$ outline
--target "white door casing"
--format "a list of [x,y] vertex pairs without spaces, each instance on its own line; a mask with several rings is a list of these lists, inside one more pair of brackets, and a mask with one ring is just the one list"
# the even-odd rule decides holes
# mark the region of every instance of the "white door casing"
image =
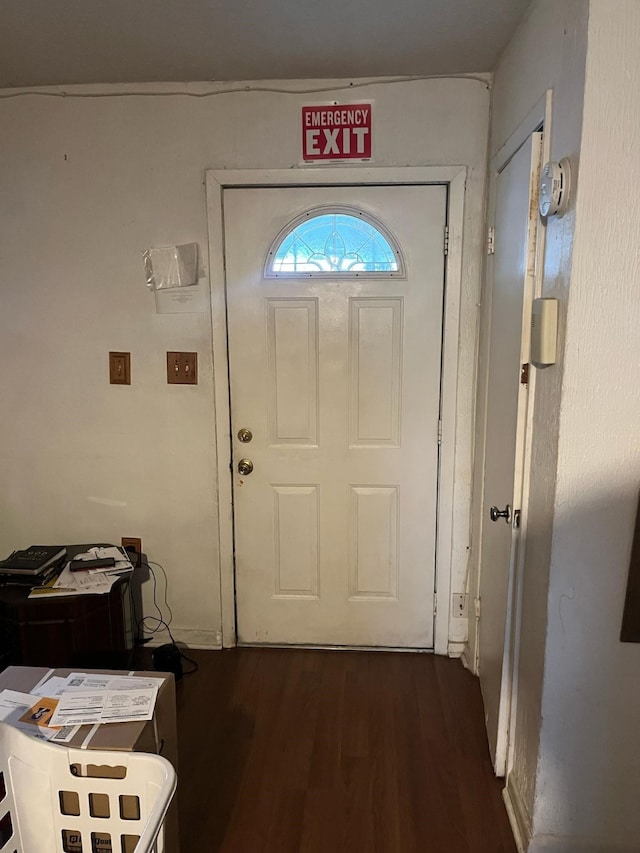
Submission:
[[[542,133],[533,133],[496,175],[495,206],[495,253],[493,258],[485,436],[482,531],[479,584],[481,608],[478,639],[479,651],[479,670],[490,750],[496,773],[504,776],[506,759],[511,690],[511,630],[513,586],[520,542],[519,528],[514,522],[514,512],[521,509],[524,463],[524,438],[527,415],[528,386],[521,381],[521,366],[528,361],[528,326],[535,283],[536,243],[538,228],[537,196],[542,148]],[[504,510],[508,504],[511,511],[511,519],[490,520],[490,507]]]
[[[446,217],[446,187],[406,186],[402,187],[278,188],[229,189],[224,192],[225,241],[234,487],[237,617],[239,642],[413,648],[433,648],[433,609],[444,262],[443,240]],[[407,277],[307,278],[262,278],[268,248],[281,229],[307,210],[353,204],[385,225],[397,239],[404,255]],[[255,468],[247,477],[237,473],[238,461],[249,456]],[[236,439],[240,427],[250,428],[254,438],[246,445]]]
[[460,465],[459,448],[469,446],[469,422],[460,410],[459,389],[466,389],[472,377],[464,365],[470,363],[475,342],[466,335],[460,340],[461,314],[469,300],[475,303],[473,280],[463,275],[463,240],[467,169],[459,166],[417,166],[413,167],[330,167],[280,170],[276,169],[210,170],[206,175],[213,346],[213,372],[215,407],[212,423],[217,462],[214,474],[217,514],[215,521],[219,546],[219,575],[221,606],[221,646],[232,647],[236,644],[235,587],[233,552],[233,524],[231,479],[228,467],[231,451],[228,375],[226,298],[224,260],[224,226],[222,200],[224,189],[233,187],[288,186],[395,185],[440,183],[448,187],[449,250],[445,260],[447,285],[445,293],[442,399],[442,441],[440,449],[440,492],[438,506],[438,532],[436,582],[439,604],[435,618],[434,652],[445,655],[452,648],[459,651],[457,642],[451,646],[449,636],[451,577],[464,575],[468,542],[468,511],[470,492],[469,479],[458,480],[454,475]]

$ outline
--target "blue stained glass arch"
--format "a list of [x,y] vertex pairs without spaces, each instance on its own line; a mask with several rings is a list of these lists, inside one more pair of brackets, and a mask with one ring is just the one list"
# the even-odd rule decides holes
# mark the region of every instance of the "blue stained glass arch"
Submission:
[[397,277],[403,274],[402,257],[399,248],[389,233],[356,209],[332,208],[312,211],[297,219],[282,232],[271,247],[265,267],[265,277],[336,277],[368,276]]

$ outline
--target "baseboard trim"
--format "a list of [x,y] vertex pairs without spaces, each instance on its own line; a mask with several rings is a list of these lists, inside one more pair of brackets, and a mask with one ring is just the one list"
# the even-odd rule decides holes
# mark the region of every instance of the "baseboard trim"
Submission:
[[[222,649],[222,637],[220,631],[214,631],[198,629],[179,628],[171,626],[171,633],[177,644],[183,644],[191,649],[218,650]],[[147,646],[152,647],[156,647],[172,641],[166,629],[159,631],[155,634],[149,636]]]
[[473,674],[475,675],[471,658],[468,644],[465,644],[464,648],[460,656],[463,666]]
[[449,641],[448,646],[448,656],[451,658],[458,658],[462,656],[466,647],[466,643],[464,641],[460,642],[456,641]]
[[511,827],[517,847],[518,853],[528,853],[531,830],[530,822],[527,811],[519,792],[513,781],[513,775],[509,774],[506,785],[502,792],[502,794]]
[[636,853],[638,849],[637,842],[623,843],[612,842],[608,839],[582,838],[574,836],[542,835],[534,835],[531,839],[527,853]]

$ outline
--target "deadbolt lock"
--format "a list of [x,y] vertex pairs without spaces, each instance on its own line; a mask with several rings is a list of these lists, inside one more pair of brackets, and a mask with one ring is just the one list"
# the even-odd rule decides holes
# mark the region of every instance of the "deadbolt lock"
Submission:
[[238,432],[237,436],[239,441],[243,443],[248,443],[253,439],[253,435],[250,429],[246,428],[241,428]]
[[247,458],[242,458],[238,463],[237,469],[239,474],[243,476],[251,474],[254,468],[253,462]]

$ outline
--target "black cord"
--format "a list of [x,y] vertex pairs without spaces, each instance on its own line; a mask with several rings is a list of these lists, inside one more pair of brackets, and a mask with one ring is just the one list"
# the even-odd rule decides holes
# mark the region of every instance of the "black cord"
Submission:
[[[170,626],[173,619],[173,614],[167,599],[168,580],[165,569],[160,563],[153,561],[148,561],[139,563],[148,569],[152,577],[153,583],[153,604],[159,616],[143,616],[141,620],[136,622],[139,637],[142,631],[148,634],[154,635],[162,630],[166,630],[173,644],[183,659],[192,665],[192,668],[183,672],[184,676],[195,673],[199,668],[198,663],[187,655],[183,651],[177,644],[172,634]],[[168,621],[164,618],[162,610],[157,600],[157,578],[153,566],[157,566],[162,571],[165,583],[164,604],[169,614]],[[154,627],[148,627],[148,622],[155,623]]]
[[140,621],[138,618],[135,598],[132,580],[130,577],[128,584],[128,589],[131,608],[131,613],[135,627],[134,648],[147,642],[142,636],[140,632]]
[[183,671],[183,675],[189,675],[194,673],[200,668],[197,662],[191,658],[187,656],[177,644],[172,634],[168,623],[164,624],[173,644],[179,652],[181,657],[188,662],[191,663],[193,668],[187,671]]

